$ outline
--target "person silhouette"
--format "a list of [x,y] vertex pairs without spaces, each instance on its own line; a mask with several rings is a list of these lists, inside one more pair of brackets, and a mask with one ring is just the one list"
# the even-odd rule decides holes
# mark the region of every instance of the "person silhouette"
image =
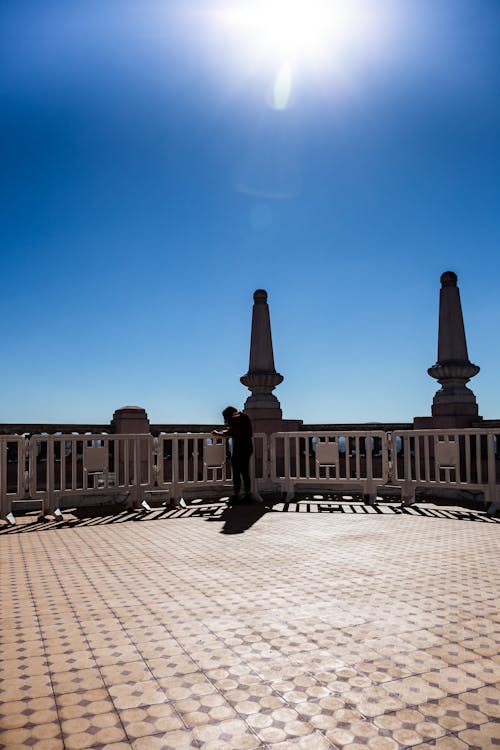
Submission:
[[246,497],[250,497],[251,493],[251,483],[249,465],[251,456],[253,452],[253,435],[251,422],[248,416],[242,412],[238,411],[234,406],[227,406],[222,413],[226,427],[224,430],[214,430],[212,434],[232,439],[231,461],[233,476],[234,500],[238,501],[243,480],[244,493]]

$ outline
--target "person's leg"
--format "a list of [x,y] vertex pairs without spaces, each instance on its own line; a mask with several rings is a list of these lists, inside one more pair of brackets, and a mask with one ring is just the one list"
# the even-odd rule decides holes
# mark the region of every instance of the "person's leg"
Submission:
[[245,494],[250,494],[251,490],[251,481],[250,476],[249,465],[251,454],[250,452],[246,452],[245,454],[240,457],[240,469],[243,480]]
[[241,487],[241,474],[240,457],[238,452],[233,451],[232,458],[231,458],[233,478],[234,495],[237,496],[239,495]]

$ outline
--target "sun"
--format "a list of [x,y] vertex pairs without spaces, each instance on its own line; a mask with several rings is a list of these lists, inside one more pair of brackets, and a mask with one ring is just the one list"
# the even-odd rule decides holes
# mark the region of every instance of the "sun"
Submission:
[[232,32],[239,35],[243,47],[254,56],[281,61],[290,60],[293,64],[312,62],[346,52],[350,47],[367,39],[375,30],[377,17],[374,11],[374,2],[365,0],[249,0],[237,0],[219,9],[219,20]]
[[381,6],[373,0],[236,0],[219,8],[217,15],[218,22],[232,41],[236,41],[239,55],[246,58],[254,67],[268,67],[274,77],[274,98],[277,109],[285,108],[290,95],[294,76],[313,72],[317,75],[327,75],[332,68],[346,68],[352,59],[364,55],[372,46],[379,35],[381,14]]

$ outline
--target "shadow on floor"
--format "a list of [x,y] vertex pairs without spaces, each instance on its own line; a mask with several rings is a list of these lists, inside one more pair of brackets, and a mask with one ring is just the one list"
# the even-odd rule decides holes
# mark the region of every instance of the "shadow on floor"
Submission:
[[500,518],[489,516],[483,511],[452,508],[434,507],[423,504],[404,507],[394,503],[386,503],[369,506],[362,503],[334,502],[310,502],[306,500],[291,502],[273,501],[268,497],[264,503],[253,503],[246,505],[227,506],[225,502],[217,501],[195,501],[184,508],[155,508],[150,511],[138,510],[130,511],[124,510],[122,506],[112,506],[74,509],[60,521],[49,519],[38,521],[35,514],[25,515],[19,514],[17,526],[0,526],[0,535],[29,533],[46,530],[136,522],[166,521],[173,519],[205,518],[207,521],[224,523],[220,533],[229,534],[243,533],[254,525],[265,513],[300,513],[331,514],[335,513],[375,517],[379,515],[392,516],[402,515],[475,522],[500,523]]
[[250,528],[265,514],[268,509],[263,503],[250,503],[248,504],[238,504],[228,505],[221,514],[209,516],[206,520],[209,521],[223,522],[223,526],[219,533],[228,534],[239,534],[243,533]]

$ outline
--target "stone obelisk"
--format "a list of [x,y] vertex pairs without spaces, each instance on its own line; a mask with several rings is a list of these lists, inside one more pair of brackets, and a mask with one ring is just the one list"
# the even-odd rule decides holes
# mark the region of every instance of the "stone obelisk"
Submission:
[[441,275],[439,318],[438,351],[437,363],[428,369],[428,374],[437,380],[441,386],[434,396],[432,407],[432,418],[415,418],[415,427],[437,428],[442,427],[469,427],[483,419],[478,416],[478,408],[474,393],[466,386],[467,382],[479,372],[480,368],[469,361],[459,290],[457,283],[457,275],[450,270]]
[[241,383],[247,387],[251,392],[244,405],[244,410],[252,420],[254,431],[270,433],[280,431],[297,429],[302,422],[298,420],[283,420],[280,402],[272,392],[285,378],[275,370],[271,330],[270,317],[266,291],[259,289],[253,295],[254,302],[252,316],[251,338],[249,368],[247,373],[240,378]]

